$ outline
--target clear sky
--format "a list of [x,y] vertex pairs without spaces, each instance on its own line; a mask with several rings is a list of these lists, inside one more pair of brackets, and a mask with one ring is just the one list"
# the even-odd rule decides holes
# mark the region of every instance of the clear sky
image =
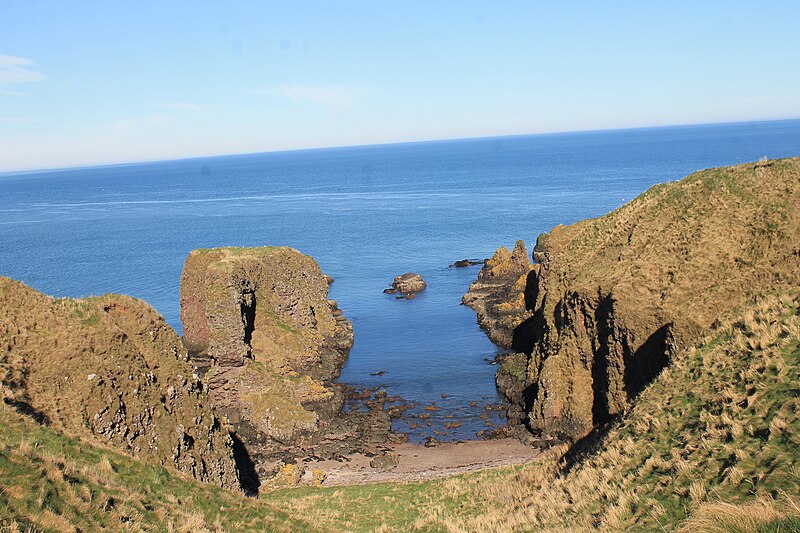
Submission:
[[727,0],[617,1],[317,1],[74,1],[0,0],[0,171],[316,147],[528,133],[800,117],[800,2]]

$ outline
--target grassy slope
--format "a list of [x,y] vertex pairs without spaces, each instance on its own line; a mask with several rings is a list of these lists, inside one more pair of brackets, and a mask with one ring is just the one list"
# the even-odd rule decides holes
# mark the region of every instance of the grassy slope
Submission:
[[202,531],[206,529],[258,529],[276,531],[295,531],[302,528],[302,524],[289,518],[287,514],[268,502],[249,499],[209,484],[201,484],[173,470],[147,464],[111,449],[88,444],[23,418],[6,406],[0,403],[0,532],[5,527],[13,531],[12,524],[53,531],[88,530]]
[[149,466],[109,449],[91,446],[25,420],[5,406],[0,411],[0,516],[49,529],[64,529],[67,523],[86,529],[98,528],[202,531],[202,527],[226,530],[375,530],[488,531],[591,528],[655,530],[687,524],[687,530],[708,530],[728,519],[721,531],[771,531],[767,524],[789,531],[800,525],[798,501],[800,429],[800,304],[794,296],[765,297],[737,319],[725,323],[702,345],[681,355],[641,396],[636,406],[598,445],[597,451],[565,474],[559,448],[536,463],[428,482],[276,491],[256,500],[197,483],[162,467]]
[[[697,523],[688,530],[709,529],[711,525],[729,518],[743,528],[727,527],[721,531],[770,530],[744,527],[751,520],[795,527],[800,520],[798,489],[800,485],[800,318],[796,298],[771,296],[720,328],[702,345],[683,354],[641,396],[634,409],[598,443],[598,450],[565,474],[557,449],[542,461],[514,470],[500,470],[425,484],[407,495],[381,486],[328,493],[313,491],[307,493],[289,492],[268,497],[300,511],[317,507],[324,500],[329,514],[320,513],[315,522],[323,528],[336,528],[342,521],[362,516],[395,529],[472,530],[490,531],[556,529],[658,530],[675,528],[697,512]],[[410,516],[380,515],[383,508],[393,506],[414,509]]]

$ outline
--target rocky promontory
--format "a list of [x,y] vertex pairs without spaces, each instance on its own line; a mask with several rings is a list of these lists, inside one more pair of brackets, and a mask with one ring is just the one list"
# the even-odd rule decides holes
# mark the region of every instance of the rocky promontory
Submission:
[[469,291],[462,297],[462,303],[472,308],[477,314],[478,323],[487,333],[492,341],[501,346],[511,348],[514,343],[514,329],[530,315],[526,306],[524,294],[532,266],[523,240],[517,240],[512,252],[504,247],[499,248],[480,270],[477,280],[470,286]]
[[[331,381],[337,377],[353,343],[353,328],[334,301],[328,299],[328,281],[314,259],[288,247],[262,247],[258,248],[222,248],[194,250],[186,259],[181,280],[181,317],[184,328],[184,340],[193,359],[204,368],[212,402],[233,426],[252,460],[263,463],[282,457],[291,459],[317,446],[328,434],[337,432],[344,425],[359,425],[341,414],[344,398],[342,387]],[[388,432],[388,420],[386,416],[384,432]],[[358,432],[352,426],[347,431]]]
[[0,276],[0,379],[3,402],[38,421],[61,431],[120,449],[143,460],[173,467],[199,480],[238,490],[239,480],[229,431],[212,409],[205,387],[195,372],[179,337],[149,305],[132,297],[113,295],[82,299],[51,298],[19,282]]
[[[701,171],[676,182],[654,186],[633,201],[607,215],[568,226],[558,226],[539,237],[533,254],[536,261],[527,274],[521,259],[515,270],[508,252],[500,249],[484,268],[463,301],[477,310],[479,321],[493,340],[520,353],[502,358],[497,383],[515,405],[532,431],[545,437],[578,438],[622,412],[682,348],[698,340],[724,313],[747,304],[757,295],[800,285],[800,159],[785,159]],[[507,277],[492,273],[493,264],[506,264]]]

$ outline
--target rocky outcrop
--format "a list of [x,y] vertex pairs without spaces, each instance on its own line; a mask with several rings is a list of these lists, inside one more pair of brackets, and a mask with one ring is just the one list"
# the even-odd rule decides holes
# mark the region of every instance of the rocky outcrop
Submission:
[[[702,171],[676,182],[657,186],[607,216],[558,227],[539,237],[533,256],[537,260],[525,282],[511,277],[505,282],[506,295],[498,298],[504,288],[494,287],[483,303],[475,305],[480,321],[494,341],[524,353],[501,363],[497,382],[516,405],[531,430],[545,437],[570,438],[580,436],[625,410],[634,398],[684,347],[698,340],[723,313],[748,303],[756,295],[800,285],[800,159],[790,159]],[[504,304],[515,311],[502,319],[496,310]]]
[[323,437],[342,407],[343,395],[340,388],[331,382],[339,373],[353,343],[352,325],[328,296],[328,281],[314,260],[290,248],[280,247],[224,248],[195,250],[186,259],[181,280],[181,317],[184,328],[184,340],[193,358],[206,364],[210,396],[218,411],[229,420],[250,455],[256,461],[287,450],[298,450],[312,446]]
[[420,292],[426,289],[427,285],[421,275],[414,273],[405,273],[394,278],[392,285],[392,288],[399,292],[410,293]]
[[53,299],[11,279],[0,277],[0,377],[3,401],[18,410],[69,434],[83,436],[123,450],[146,461],[174,467],[202,481],[239,489],[239,481],[228,431],[211,407],[206,390],[188,360],[188,355],[175,331],[146,303],[126,296],[112,295],[77,300],[65,298]]
[[479,325],[486,331],[492,341],[501,346],[508,348],[514,347],[514,329],[531,314],[527,308],[524,295],[528,281],[528,276],[532,266],[523,240],[517,240],[512,252],[504,247],[499,248],[480,270],[477,281],[473,283],[462,299],[462,303],[472,308],[476,312]]

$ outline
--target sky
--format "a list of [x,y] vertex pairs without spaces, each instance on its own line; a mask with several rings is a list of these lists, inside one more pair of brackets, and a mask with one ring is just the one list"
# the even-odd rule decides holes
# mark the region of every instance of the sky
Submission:
[[318,147],[666,125],[800,118],[800,1],[538,1],[308,1],[284,2],[178,0],[151,2],[0,0],[0,172]]

